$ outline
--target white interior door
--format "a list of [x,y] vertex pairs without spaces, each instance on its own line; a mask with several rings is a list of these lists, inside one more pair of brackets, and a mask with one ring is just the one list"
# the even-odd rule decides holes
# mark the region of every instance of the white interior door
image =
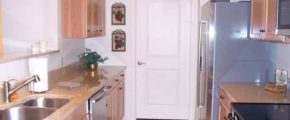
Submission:
[[136,0],[136,32],[137,68],[136,97],[136,118],[169,119],[188,119],[189,115],[189,74],[190,44],[190,0]]

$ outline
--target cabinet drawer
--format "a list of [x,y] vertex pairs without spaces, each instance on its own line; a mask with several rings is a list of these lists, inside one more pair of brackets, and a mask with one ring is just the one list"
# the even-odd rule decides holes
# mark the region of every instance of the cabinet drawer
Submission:
[[224,105],[224,107],[228,110],[230,110],[231,106],[232,99],[231,101],[229,97],[223,89],[220,89],[220,95],[219,100],[220,104]]

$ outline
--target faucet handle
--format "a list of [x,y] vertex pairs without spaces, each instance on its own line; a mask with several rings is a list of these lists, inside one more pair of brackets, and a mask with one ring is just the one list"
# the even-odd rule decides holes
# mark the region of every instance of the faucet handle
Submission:
[[40,81],[40,77],[38,75],[34,75],[33,77],[35,82]]

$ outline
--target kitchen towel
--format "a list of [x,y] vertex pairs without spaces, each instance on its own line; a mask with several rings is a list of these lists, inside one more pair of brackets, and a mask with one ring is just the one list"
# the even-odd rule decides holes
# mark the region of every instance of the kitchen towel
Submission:
[[30,85],[29,89],[31,92],[35,92],[39,93],[40,92],[44,92],[48,90],[48,61],[46,57],[40,57],[36,58],[31,58],[28,60],[29,64],[29,72],[30,76],[37,75],[39,76],[40,80],[41,81],[36,82],[32,82]]

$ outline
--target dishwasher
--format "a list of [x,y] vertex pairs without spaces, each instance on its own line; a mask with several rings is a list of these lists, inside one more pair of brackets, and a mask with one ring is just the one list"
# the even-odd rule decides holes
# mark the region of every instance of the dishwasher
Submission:
[[107,120],[107,112],[106,99],[105,95],[106,97],[106,87],[104,87],[102,88],[95,93],[90,99],[89,97],[89,116],[90,114],[89,120]]

